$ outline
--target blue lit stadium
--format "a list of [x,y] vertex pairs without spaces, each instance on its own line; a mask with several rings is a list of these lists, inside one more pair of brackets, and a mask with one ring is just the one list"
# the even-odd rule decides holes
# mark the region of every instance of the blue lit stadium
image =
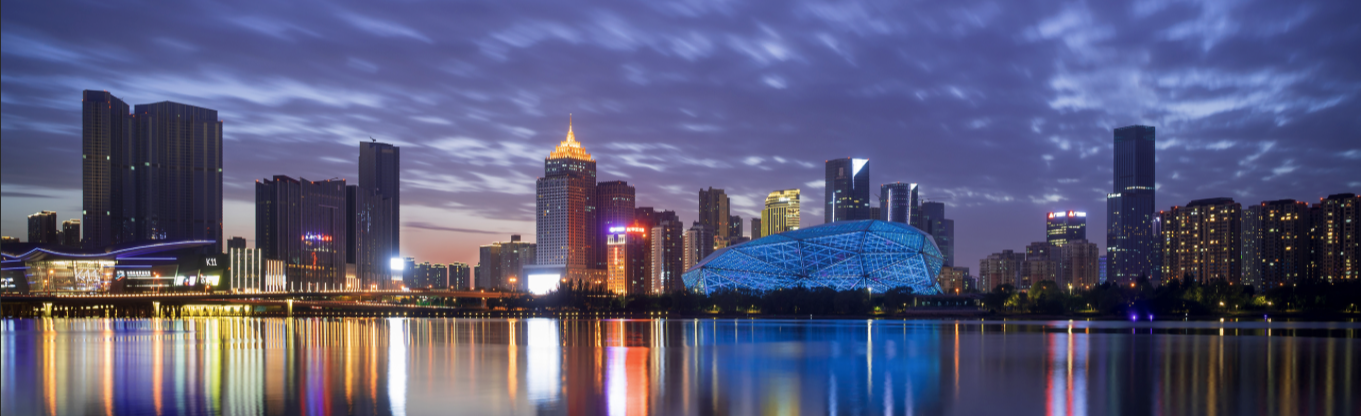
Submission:
[[873,220],[837,222],[773,235],[716,251],[685,272],[683,279],[688,290],[706,294],[725,289],[748,289],[763,291],[797,287],[843,290],[868,288],[876,293],[899,287],[909,287],[917,294],[940,294],[940,289],[935,280],[942,266],[942,256],[932,237],[906,224]]

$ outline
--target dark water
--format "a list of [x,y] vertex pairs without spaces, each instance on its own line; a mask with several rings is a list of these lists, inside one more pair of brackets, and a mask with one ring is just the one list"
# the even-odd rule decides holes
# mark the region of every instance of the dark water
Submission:
[[579,415],[708,414],[871,415],[1000,414],[1107,415],[1357,415],[1361,410],[1361,325],[1355,323],[1209,322],[1026,322],[842,320],[783,321],[765,320],[327,319],[206,318],[177,320],[0,320],[0,414],[564,414]]

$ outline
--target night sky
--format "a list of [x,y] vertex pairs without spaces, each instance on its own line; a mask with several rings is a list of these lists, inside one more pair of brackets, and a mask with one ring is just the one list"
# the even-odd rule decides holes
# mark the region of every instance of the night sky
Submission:
[[649,0],[629,2],[225,2],[181,1],[138,4],[114,2],[6,1],[0,14],[3,121],[3,234],[26,238],[26,214],[54,209],[61,220],[80,217],[81,89],[108,90],[131,105],[170,100],[217,110],[225,123],[225,234],[254,240],[254,180],[280,174],[316,180],[338,177],[357,182],[358,143],[371,137],[402,146],[403,253],[420,261],[477,263],[476,247],[518,233],[534,240],[534,179],[543,174],[543,159],[566,134],[569,113],[574,116],[576,136],[598,161],[599,180],[625,180],[637,187],[638,205],[676,210],[687,223],[695,220],[700,187],[726,188],[734,213],[750,220],[770,190],[798,187],[803,191],[803,225],[822,223],[824,160],[850,156],[870,158],[871,183],[918,182],[924,199],[942,201],[956,223],[957,263],[976,274],[979,257],[1044,239],[1045,212],[1070,209],[1089,212],[1088,238],[1105,247],[1105,195],[1112,190],[1112,128],[1136,123],[1158,127],[1158,206],[1163,209],[1201,198],[1226,196],[1245,203],[1287,198],[1315,201],[1330,193],[1361,191],[1361,5],[1359,1],[1096,1],[1088,2],[958,1],[766,2]]

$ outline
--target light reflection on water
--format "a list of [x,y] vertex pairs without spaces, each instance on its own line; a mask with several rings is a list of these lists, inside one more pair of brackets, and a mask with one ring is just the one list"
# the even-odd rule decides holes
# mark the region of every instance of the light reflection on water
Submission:
[[1359,414],[1361,407],[1357,336],[1361,325],[1346,323],[1015,322],[981,325],[979,321],[747,320],[292,319],[202,318],[178,320],[45,319],[0,321],[0,414],[569,414],[573,415],[716,414],[956,414],[1145,415]]

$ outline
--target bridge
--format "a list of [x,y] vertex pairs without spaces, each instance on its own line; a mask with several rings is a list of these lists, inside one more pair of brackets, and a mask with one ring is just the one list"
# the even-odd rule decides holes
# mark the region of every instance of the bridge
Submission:
[[[194,292],[105,294],[45,293],[21,295],[15,294],[0,295],[0,317],[44,316],[123,317],[179,316],[188,313],[198,315],[203,312],[240,314],[247,308],[257,314],[292,316],[296,307],[301,313],[327,315],[340,311],[382,315],[415,313],[424,315],[487,310],[487,299],[509,299],[527,297],[525,293],[445,290],[316,290],[308,291],[251,292],[243,293],[217,292]],[[392,301],[400,298],[422,298],[424,305]],[[459,304],[459,299],[476,299],[481,301],[475,304]],[[439,300],[428,302],[431,298]]]

